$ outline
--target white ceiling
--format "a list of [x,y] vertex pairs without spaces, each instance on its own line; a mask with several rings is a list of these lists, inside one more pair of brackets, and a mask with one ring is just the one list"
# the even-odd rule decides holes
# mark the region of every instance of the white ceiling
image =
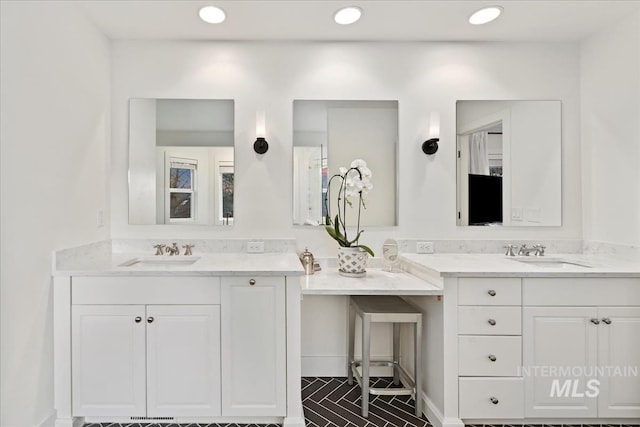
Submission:
[[[640,9],[640,0],[585,0],[581,1],[551,0],[371,0],[365,1],[351,0],[180,0],[166,1],[144,0],[83,0],[76,2],[107,36],[113,39],[196,40],[273,40],[370,41],[575,41],[580,40]],[[504,13],[498,20],[483,26],[472,26],[466,21],[472,12],[484,6],[499,4],[504,7]],[[361,20],[350,26],[340,26],[333,21],[333,15],[338,8],[350,5],[360,6],[364,12]],[[227,21],[217,25],[206,24],[198,18],[198,9],[206,5],[217,5],[226,11]]]

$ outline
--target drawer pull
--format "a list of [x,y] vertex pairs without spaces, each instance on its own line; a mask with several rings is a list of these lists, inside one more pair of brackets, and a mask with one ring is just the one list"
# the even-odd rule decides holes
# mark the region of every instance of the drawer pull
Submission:
[[142,320],[143,319],[139,316],[137,316],[136,318],[135,316],[135,321],[136,323],[140,323]]
[[495,406],[496,405],[500,402],[499,401],[498,399],[494,397],[490,397],[491,404],[492,402]]
[[250,279],[249,281],[249,285],[252,286],[256,284],[256,283],[255,279]]
[[150,317],[147,318],[147,323],[153,323],[154,319],[151,315]]
[[494,355],[489,355],[488,358],[491,362],[495,362],[497,359],[498,358]]
[[489,325],[494,326],[496,325],[496,320],[492,319],[489,319],[488,321]]
[[591,323],[595,324],[593,325],[598,325],[600,322],[600,320],[596,318],[592,318],[591,320],[590,318]]
[[608,325],[610,325],[612,322],[610,318],[603,318],[602,321],[603,322]]
[[493,296],[497,296],[495,295],[497,294],[495,290],[492,289],[488,291],[488,294],[493,297]]

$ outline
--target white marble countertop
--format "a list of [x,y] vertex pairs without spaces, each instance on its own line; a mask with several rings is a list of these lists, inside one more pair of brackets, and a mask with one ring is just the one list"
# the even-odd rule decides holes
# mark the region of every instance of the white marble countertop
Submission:
[[396,269],[392,272],[382,268],[367,268],[366,276],[359,278],[346,277],[339,274],[336,267],[323,267],[323,270],[308,276],[301,276],[300,281],[303,295],[442,295],[443,291],[441,287],[420,279],[406,272]]
[[441,254],[401,254],[400,258],[404,262],[428,269],[430,273],[436,277],[488,276],[495,277],[640,277],[640,262],[620,260],[610,256],[578,254],[555,254],[541,257],[529,256],[507,257],[501,254],[474,254],[445,253]]
[[[193,276],[202,275],[242,275],[253,274],[257,275],[300,276],[305,273],[297,255],[293,253],[264,253],[258,254],[236,253],[214,253],[195,255],[190,257],[182,255],[172,257],[168,255],[158,256],[151,256],[147,253],[125,253],[119,254],[86,255],[63,260],[54,261],[53,275],[60,276],[162,276],[187,275]],[[190,260],[195,260],[192,264],[184,265],[178,264]],[[143,261],[128,266],[134,259]]]

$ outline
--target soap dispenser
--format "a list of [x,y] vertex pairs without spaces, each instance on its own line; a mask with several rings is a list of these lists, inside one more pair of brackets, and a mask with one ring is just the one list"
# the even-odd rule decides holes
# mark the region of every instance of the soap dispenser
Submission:
[[305,250],[300,256],[300,260],[302,264],[305,271],[305,274],[308,275],[314,274],[314,258],[312,253],[308,251],[308,248],[305,248]]

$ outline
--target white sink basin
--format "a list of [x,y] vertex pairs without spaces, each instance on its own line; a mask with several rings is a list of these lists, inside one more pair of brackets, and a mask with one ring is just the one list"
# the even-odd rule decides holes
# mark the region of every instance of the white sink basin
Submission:
[[511,259],[514,261],[545,268],[575,268],[573,267],[591,268],[591,266],[577,262],[566,260],[561,259],[545,258],[520,258],[516,259]]
[[201,258],[197,257],[150,257],[148,258],[134,258],[118,265],[122,267],[179,267],[188,266],[193,264]]

